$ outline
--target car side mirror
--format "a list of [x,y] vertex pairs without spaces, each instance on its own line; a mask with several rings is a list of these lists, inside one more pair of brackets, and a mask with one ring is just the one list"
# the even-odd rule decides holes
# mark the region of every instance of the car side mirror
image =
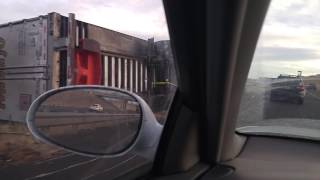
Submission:
[[27,125],[33,136],[46,143],[52,144],[81,155],[113,157],[134,151],[144,155],[150,155],[154,154],[158,143],[162,127],[156,120],[151,110],[144,100],[138,96],[132,93],[123,90],[101,86],[72,86],[57,89],[47,92],[36,99],[31,106],[27,114]]

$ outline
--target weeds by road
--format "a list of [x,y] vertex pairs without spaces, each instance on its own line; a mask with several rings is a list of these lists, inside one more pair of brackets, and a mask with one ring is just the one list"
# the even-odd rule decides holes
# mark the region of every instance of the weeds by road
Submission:
[[17,166],[23,164],[29,164],[33,162],[37,162],[52,158],[64,154],[62,150],[46,144],[40,142],[34,139],[28,131],[26,126],[22,123],[10,122],[4,121],[0,121],[0,166],[2,167],[13,166]]

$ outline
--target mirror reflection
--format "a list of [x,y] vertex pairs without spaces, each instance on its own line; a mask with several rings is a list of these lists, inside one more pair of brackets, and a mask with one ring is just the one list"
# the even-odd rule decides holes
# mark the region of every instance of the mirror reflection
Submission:
[[61,91],[49,97],[40,105],[35,117],[34,123],[38,131],[49,140],[74,150],[99,154],[113,154],[123,151],[134,141],[139,129],[141,118],[141,110],[138,102],[132,97],[122,92],[113,90],[93,89],[74,89],[70,90]]

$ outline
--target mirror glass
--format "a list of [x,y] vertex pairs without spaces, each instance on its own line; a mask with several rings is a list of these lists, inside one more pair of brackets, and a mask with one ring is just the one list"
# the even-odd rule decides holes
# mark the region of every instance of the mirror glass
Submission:
[[142,115],[139,103],[135,99],[126,93],[108,89],[91,89],[72,89],[61,91],[48,97],[38,108],[33,123],[35,128],[41,136],[54,143],[79,152],[99,154],[114,154],[125,150],[136,138],[140,125]]

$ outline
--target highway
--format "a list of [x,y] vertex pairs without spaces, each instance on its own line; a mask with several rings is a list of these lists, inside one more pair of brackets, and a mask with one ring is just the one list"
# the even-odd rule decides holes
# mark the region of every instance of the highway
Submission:
[[127,155],[123,157],[119,157],[111,159],[95,158],[86,157],[73,154],[67,152],[65,155],[44,161],[40,162],[35,162],[15,167],[8,167],[0,169],[0,173],[1,179],[6,180],[22,180],[24,179],[29,180],[36,179],[55,180],[60,179],[58,180],[85,179],[92,180],[110,177],[110,175],[115,176],[117,172],[125,171],[130,168],[139,166],[143,166],[149,163],[145,158],[134,155]]
[[[71,153],[60,149],[60,153],[48,159],[43,159],[23,162],[18,164],[7,162],[7,164],[1,164],[0,173],[0,179],[16,180],[49,179],[57,180],[58,179],[64,180],[77,179],[86,179],[91,180],[100,179],[104,179],[111,176],[119,175],[119,172],[125,172],[133,167],[148,165],[149,161],[142,157],[136,155],[130,154],[123,157],[118,157],[110,159],[87,157]],[[114,118],[108,117],[106,121],[122,122],[126,123],[118,123],[117,126],[126,126],[120,131],[115,128],[108,123],[104,125],[99,122],[99,126],[88,124],[84,124],[90,126],[88,129],[79,129],[85,131],[73,130],[78,133],[67,132],[62,134],[60,133],[53,134],[55,139],[83,150],[90,151],[100,149],[100,152],[109,152],[121,150],[130,143],[135,136],[137,128],[136,123],[127,124],[127,116],[123,120],[116,116]],[[40,154],[34,153],[29,153],[28,156],[36,156]],[[63,128],[64,126],[58,126],[55,123],[53,128]],[[75,121],[74,127],[78,126],[79,121]],[[41,147],[40,145],[32,147],[36,149]],[[64,129],[64,131],[72,131],[72,129]],[[25,153],[22,148],[20,153]],[[139,118],[136,118],[137,122],[139,122]],[[94,120],[93,123],[97,123]],[[45,149],[49,151],[51,149]]]
[[242,98],[241,106],[239,111],[238,122],[237,127],[250,126],[289,126],[307,128],[320,129],[320,97],[316,96],[317,92],[313,91],[306,91],[306,95],[304,99],[304,103],[300,105],[287,101],[270,101],[268,94],[265,92],[269,89],[260,83],[252,83],[247,86],[245,92]]

